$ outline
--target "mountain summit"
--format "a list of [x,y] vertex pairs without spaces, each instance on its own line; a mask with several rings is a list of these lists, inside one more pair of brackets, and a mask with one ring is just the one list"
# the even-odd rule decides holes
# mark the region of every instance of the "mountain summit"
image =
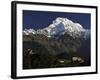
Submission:
[[32,29],[26,30],[24,30],[24,33],[29,34],[30,33],[34,33],[35,35],[35,33],[39,34],[43,34],[47,36],[48,37],[50,37],[58,35],[62,35],[66,33],[75,38],[77,37],[81,37],[86,38],[90,35],[90,30],[86,29],[83,28],[82,25],[78,24],[80,23],[75,23],[72,21],[66,18],[63,18],[59,17],[55,19],[52,23],[52,25],[51,23],[48,27],[41,29],[40,29],[36,31]]

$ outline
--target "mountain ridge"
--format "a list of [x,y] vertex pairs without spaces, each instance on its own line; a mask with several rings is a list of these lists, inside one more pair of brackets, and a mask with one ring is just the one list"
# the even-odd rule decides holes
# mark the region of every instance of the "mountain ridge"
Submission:
[[87,38],[90,34],[90,30],[89,29],[85,29],[82,27],[83,26],[78,23],[75,23],[70,20],[66,18],[63,18],[59,17],[55,19],[52,23],[52,24],[49,25],[49,26],[42,29],[35,30],[33,29],[25,29],[23,32],[24,35],[28,35],[32,33],[33,34],[43,34],[47,36],[48,37],[53,37],[57,35],[62,35],[66,33],[75,38],[76,37],[82,37],[83,35],[83,38]]

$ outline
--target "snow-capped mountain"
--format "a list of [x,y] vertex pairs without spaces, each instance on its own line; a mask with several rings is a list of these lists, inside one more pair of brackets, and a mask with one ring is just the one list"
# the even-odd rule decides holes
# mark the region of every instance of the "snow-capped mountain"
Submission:
[[25,29],[23,32],[24,35],[29,35],[30,33],[35,34],[37,32],[33,29]]
[[[47,30],[49,36],[51,36],[61,34],[67,33],[71,36],[73,37],[77,37],[84,36],[85,39],[85,35],[86,37],[88,35],[90,31],[83,28],[82,25],[78,24],[80,23],[75,23],[72,21],[66,18],[62,18],[58,17],[57,19],[56,17],[56,21],[55,19],[52,24],[51,24],[46,28],[44,29]],[[84,35],[83,34],[84,32]],[[88,33],[88,34],[87,35],[87,33]]]
[[48,27],[41,29],[40,29],[36,31],[33,29],[28,29],[30,30],[25,29],[23,32],[25,33],[23,34],[29,35],[31,33],[35,34],[35,33],[39,34],[43,34],[47,36],[48,37],[50,37],[58,35],[62,35],[66,33],[73,37],[73,38],[77,37],[81,37],[86,38],[90,35],[90,30],[86,29],[83,28],[82,25],[78,24],[80,23],[75,23],[72,21],[66,18],[63,18],[59,17],[55,19],[52,23],[52,25],[51,23]]
[[[75,67],[76,65],[79,66],[83,65],[81,66],[87,65],[85,66],[90,66],[91,56],[90,57],[91,51],[91,45],[90,30],[88,29],[84,29],[82,25],[78,23],[76,23],[66,18],[62,18],[58,17],[48,26],[42,29],[35,30],[33,29],[27,29],[23,30],[23,50],[24,57],[23,57],[25,61],[24,62],[26,61],[26,68],[28,60],[29,60],[29,65],[31,60],[32,62],[33,69],[35,64],[36,67],[36,64],[39,68],[44,66],[40,66],[46,63],[44,62],[37,62],[39,61],[43,61],[43,59],[48,60],[46,61],[50,60],[48,58],[52,59],[50,61],[54,60],[53,61],[55,62],[51,62],[49,63],[54,63],[53,66],[57,65],[58,68],[58,63],[55,63],[57,61],[62,60],[68,60],[68,65],[66,62],[63,66],[61,63],[60,67],[64,66],[71,66],[71,65]],[[79,57],[83,59],[84,61],[84,63],[79,63],[81,62],[77,63],[79,64],[72,62],[72,58],[75,57]],[[48,67],[47,63],[46,66]],[[31,57],[28,56],[32,55],[31,56]],[[29,58],[31,59],[28,59]]]

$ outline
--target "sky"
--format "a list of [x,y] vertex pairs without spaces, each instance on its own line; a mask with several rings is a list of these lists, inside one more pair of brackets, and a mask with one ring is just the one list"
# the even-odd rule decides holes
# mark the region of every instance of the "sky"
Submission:
[[52,25],[52,21],[56,19],[58,17],[67,18],[73,21],[73,22],[81,24],[85,29],[90,29],[91,25],[90,19],[91,21],[90,17],[91,19],[91,15],[87,13],[75,13],[61,12],[55,12],[41,11],[37,11],[23,10],[23,29],[28,29],[32,28],[36,30],[39,29],[43,29],[41,28],[48,27],[51,23]]

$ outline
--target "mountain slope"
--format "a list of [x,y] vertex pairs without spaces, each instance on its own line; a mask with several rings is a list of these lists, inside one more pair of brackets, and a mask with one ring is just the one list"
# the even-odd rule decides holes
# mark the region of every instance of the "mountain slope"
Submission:
[[[26,55],[26,52],[28,52],[28,53],[28,55],[32,55],[28,51],[30,50],[32,54],[33,57],[32,56],[32,60],[34,56],[36,54],[39,58],[39,60],[41,56],[39,55],[42,55],[42,57],[40,61],[43,60],[44,56],[51,55],[55,58],[54,60],[56,59],[57,64],[53,65],[54,67],[55,65],[59,67],[60,66],[82,66],[80,65],[89,66],[90,64],[90,58],[91,54],[90,45],[90,30],[86,29],[83,28],[79,23],[75,23],[70,20],[66,18],[57,18],[57,19],[53,21],[54,22],[47,27],[42,29],[35,30],[33,29],[25,29],[23,32],[23,47],[24,53],[22,54]],[[74,57],[78,57],[82,59],[80,60],[83,60],[82,64],[78,62],[74,63],[72,63],[72,58]],[[33,68],[36,64],[41,63],[42,67],[45,66],[40,62],[36,62],[33,64],[32,62]],[[59,63],[59,60],[64,60],[66,63],[62,65],[62,64]],[[28,61],[25,59],[27,56],[26,56],[25,57],[24,56],[25,61]],[[28,65],[26,64],[25,64],[26,66]],[[46,56],[45,58],[47,59]],[[52,59],[51,57],[50,59]],[[36,59],[37,61],[37,58]],[[33,63],[33,60],[32,61]]]

